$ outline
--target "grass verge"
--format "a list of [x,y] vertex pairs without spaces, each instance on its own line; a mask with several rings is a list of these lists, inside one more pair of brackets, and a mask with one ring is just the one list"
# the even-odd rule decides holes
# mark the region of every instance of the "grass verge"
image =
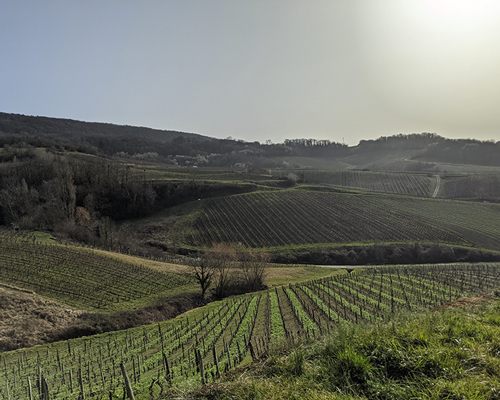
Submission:
[[352,326],[341,328],[319,343],[311,343],[297,348],[275,353],[269,359],[232,373],[224,382],[205,387],[191,394],[196,399],[326,399],[500,399],[500,301],[486,301],[473,307],[463,300],[435,312],[402,315],[390,322],[376,326]]

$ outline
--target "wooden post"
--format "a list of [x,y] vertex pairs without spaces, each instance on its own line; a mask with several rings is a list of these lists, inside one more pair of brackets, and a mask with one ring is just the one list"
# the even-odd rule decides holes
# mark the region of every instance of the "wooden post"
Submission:
[[42,375],[41,379],[42,385],[42,395],[41,399],[44,400],[49,400],[49,392],[47,383],[44,377]]
[[31,381],[30,377],[28,375],[28,388],[29,400],[33,400],[32,392]]
[[205,385],[205,378],[204,373],[203,362],[201,354],[199,350],[197,348],[196,351],[196,357],[198,362],[200,374],[201,380],[202,385]]
[[164,352],[163,355],[163,359],[164,365],[166,372],[166,378],[169,384],[170,386],[171,384],[171,375],[169,366],[167,358]]
[[230,350],[229,345],[226,341],[225,345],[226,343],[226,348],[228,357],[228,361],[229,367],[230,369],[232,364]]
[[136,400],[135,399],[130,381],[125,369],[123,362],[121,362],[120,366],[122,374],[124,378],[126,391],[129,398],[129,399],[134,400]]
[[220,372],[219,368],[218,359],[217,357],[215,345],[214,345],[213,349],[213,353],[214,363],[216,367],[216,376],[218,380],[220,377]]

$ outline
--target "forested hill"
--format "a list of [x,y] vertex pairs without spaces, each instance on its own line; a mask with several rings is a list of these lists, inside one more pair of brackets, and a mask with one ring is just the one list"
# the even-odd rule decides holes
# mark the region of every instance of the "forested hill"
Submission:
[[[500,142],[484,141],[473,139],[448,139],[434,133],[402,134],[381,137],[374,140],[363,140],[356,146],[352,147],[328,140],[306,139],[287,139],[282,143],[273,143],[269,140],[264,144],[228,138],[219,139],[192,133],[102,123],[86,122],[65,119],[0,113],[0,146],[20,144],[57,150],[79,151],[85,153],[143,159],[181,166],[238,167],[251,168],[302,167],[346,169],[399,170],[432,170],[428,163],[469,164],[487,166],[500,166]],[[335,165],[321,165],[311,163],[311,159],[335,161]]]
[[178,137],[194,140],[208,140],[209,137],[193,133],[189,133],[170,130],[162,130],[142,127],[123,125],[118,125],[109,123],[85,122],[76,120],[38,116],[30,116],[15,114],[4,113],[0,112],[0,132],[8,133],[36,135],[57,138],[63,138],[74,140],[78,138],[93,137],[135,137],[160,142],[169,142]]
[[99,155],[117,156],[123,158],[132,157],[138,160],[148,160],[181,166],[238,167],[252,168],[259,167],[277,167],[283,164],[282,160],[276,161],[272,158],[285,156],[336,157],[346,155],[347,146],[327,140],[303,139],[288,140],[283,143],[274,144],[269,141],[264,145],[257,142],[247,142],[230,138],[220,139],[184,132],[156,130],[148,128],[76,121],[73,120],[0,113],[0,146],[8,145],[12,147],[26,146],[46,148],[50,150],[62,151],[66,150]]
[[410,158],[414,160],[429,162],[435,162],[459,164],[468,164],[494,166],[500,166],[500,141],[496,142],[490,141],[482,141],[475,139],[451,139],[445,138],[434,133],[422,133],[420,134],[400,134],[387,137],[383,136],[375,140],[361,140],[358,146],[351,148],[353,154],[379,153],[399,151],[409,151],[413,153]]

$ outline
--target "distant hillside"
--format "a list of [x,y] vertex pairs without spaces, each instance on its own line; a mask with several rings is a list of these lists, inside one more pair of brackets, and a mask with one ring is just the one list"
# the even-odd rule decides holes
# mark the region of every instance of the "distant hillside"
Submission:
[[419,134],[412,134],[406,135],[402,134],[386,137],[381,137],[375,140],[364,140],[360,141],[359,145],[351,149],[352,154],[362,155],[371,154],[370,158],[380,159],[384,157],[387,152],[392,154],[397,153],[405,154],[409,160],[416,161],[436,163],[470,164],[488,166],[500,166],[500,142],[486,141],[482,141],[475,139],[451,139],[445,138],[434,133],[423,133]]
[[85,122],[66,119],[0,113],[0,146],[23,143],[36,147],[51,148],[57,150],[67,150],[152,161],[181,166],[235,167],[246,168],[307,168],[364,169],[385,171],[457,172],[455,165],[468,165],[494,167],[500,166],[500,142],[484,141],[473,139],[448,139],[433,133],[419,133],[384,136],[374,140],[363,140],[356,146],[352,147],[328,140],[306,139],[287,139],[282,143],[271,143],[247,142],[240,140],[211,138],[207,136],[191,133],[103,123]]
[[78,138],[98,136],[109,137],[138,137],[154,141],[163,142],[169,142],[178,137],[195,140],[206,140],[210,138],[198,134],[167,130],[161,130],[144,127],[140,127],[124,125],[118,125],[107,123],[86,122],[68,119],[43,117],[44,116],[29,116],[17,114],[0,113],[0,132],[9,133],[37,135],[41,135],[55,138],[59,137],[74,140]]
[[303,139],[289,140],[282,144],[251,142],[229,139],[220,139],[184,132],[157,130],[148,128],[76,121],[65,119],[27,116],[15,114],[0,113],[0,145],[41,147],[57,151],[74,151],[158,162],[178,166],[194,166],[256,168],[283,167],[287,165],[273,158],[288,155],[323,157],[338,157],[346,154],[347,146],[327,140]]

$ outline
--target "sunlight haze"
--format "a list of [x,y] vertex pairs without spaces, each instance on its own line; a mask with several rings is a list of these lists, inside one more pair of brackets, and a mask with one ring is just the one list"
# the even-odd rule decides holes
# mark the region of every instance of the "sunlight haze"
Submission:
[[4,0],[0,5],[3,22],[0,26],[0,111],[5,112],[142,126],[254,141],[280,142],[287,138],[315,137],[355,145],[361,140],[402,133],[433,132],[450,138],[473,137],[484,140],[500,140],[500,1],[318,1],[75,1],[22,1]]

